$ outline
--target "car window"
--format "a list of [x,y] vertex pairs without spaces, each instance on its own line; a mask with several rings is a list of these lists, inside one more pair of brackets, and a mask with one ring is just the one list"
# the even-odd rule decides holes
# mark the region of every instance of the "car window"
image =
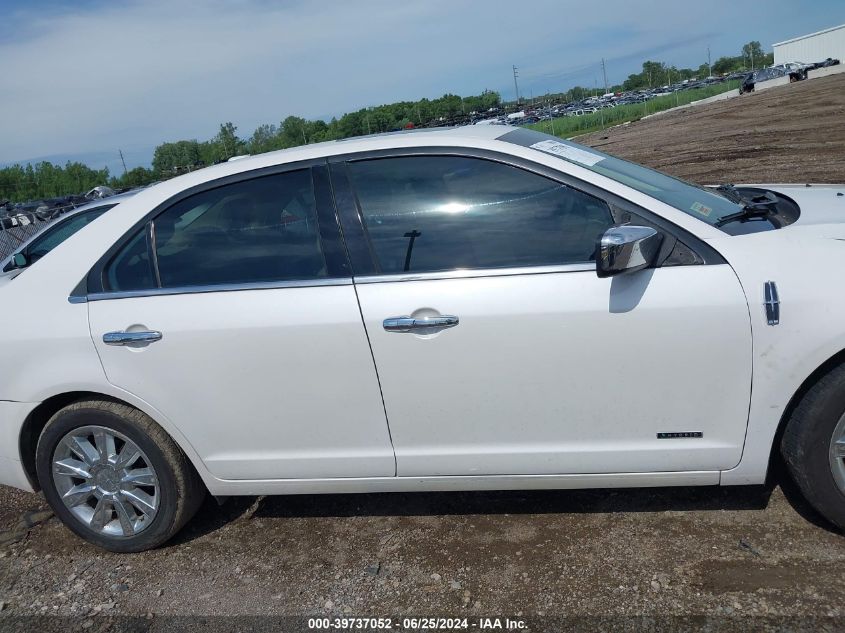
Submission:
[[107,289],[114,291],[144,290],[155,287],[155,279],[151,260],[149,256],[148,237],[147,227],[145,226],[136,233],[111,261],[105,272],[105,285]]
[[[327,275],[325,260],[321,249],[310,170],[305,169],[233,183],[196,194],[175,204],[154,219],[152,233],[155,247],[154,274],[162,288],[263,282],[319,278]],[[139,283],[155,286],[148,276],[138,249],[137,272],[121,277],[119,257],[107,268],[106,279],[111,290],[134,290]]]
[[350,175],[360,203],[363,217],[379,268],[384,273],[393,273],[532,266],[576,263],[594,260],[596,240],[613,222],[609,208],[603,201],[548,178],[509,165],[476,158],[445,156],[417,156],[356,161],[349,164]]
[[89,211],[80,212],[46,229],[42,235],[31,242],[27,248],[26,253],[29,263],[33,263],[50,252],[85,226],[100,216],[115,205],[110,205],[95,208]]
[[500,140],[531,148],[575,164],[632,188],[712,225],[717,224],[721,218],[742,211],[740,205],[705,188],[688,183],[679,179],[625,160],[620,159],[589,147],[543,133],[521,128],[504,134]]

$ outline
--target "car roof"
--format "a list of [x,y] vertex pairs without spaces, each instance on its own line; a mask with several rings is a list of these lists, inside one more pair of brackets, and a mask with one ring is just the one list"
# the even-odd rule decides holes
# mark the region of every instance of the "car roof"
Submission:
[[[351,137],[299,146],[240,158],[237,162],[239,168],[249,168],[249,162],[266,162],[269,158],[278,163],[291,162],[299,159],[301,155],[329,157],[350,153],[389,148],[393,145],[391,141],[413,138],[415,144],[453,144],[458,140],[468,141],[477,140],[494,140],[519,127],[504,125],[467,125],[460,126],[403,130]],[[215,169],[216,165],[205,169]]]
[[[435,128],[422,128],[407,130],[402,130],[345,138],[270,152],[269,155],[282,155],[306,148],[313,149],[317,148],[325,149],[325,156],[332,156],[346,153],[352,151],[364,151],[384,147],[385,140],[398,139],[411,136],[416,140],[424,142],[429,139],[434,145],[446,140],[463,139],[478,139],[495,140],[508,132],[518,128],[512,126],[466,125]],[[355,145],[355,149],[351,150],[349,145]]]

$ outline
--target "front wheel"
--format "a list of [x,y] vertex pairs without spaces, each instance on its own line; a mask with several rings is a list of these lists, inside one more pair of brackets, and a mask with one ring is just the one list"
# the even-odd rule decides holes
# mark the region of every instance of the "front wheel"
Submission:
[[156,547],[172,537],[195,513],[204,499],[205,490],[194,469],[177,445],[156,423],[143,413],[124,404],[106,401],[81,401],[62,409],[50,419],[40,436],[36,454],[36,466],[39,482],[50,505],[65,525],[82,538],[104,549],[119,552],[137,552]]
[[841,365],[822,377],[807,392],[794,409],[787,423],[781,444],[781,451],[792,477],[808,502],[821,514],[840,529],[845,529],[845,365]]

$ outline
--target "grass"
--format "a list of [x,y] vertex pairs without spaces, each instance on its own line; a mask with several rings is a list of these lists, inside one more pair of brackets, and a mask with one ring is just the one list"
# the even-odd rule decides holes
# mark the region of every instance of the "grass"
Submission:
[[737,89],[740,81],[731,81],[720,84],[676,92],[672,94],[655,98],[643,103],[622,105],[614,108],[606,108],[592,114],[557,118],[553,121],[543,121],[525,127],[542,132],[556,135],[563,138],[567,138],[601,130],[616,125],[640,119],[645,116]]

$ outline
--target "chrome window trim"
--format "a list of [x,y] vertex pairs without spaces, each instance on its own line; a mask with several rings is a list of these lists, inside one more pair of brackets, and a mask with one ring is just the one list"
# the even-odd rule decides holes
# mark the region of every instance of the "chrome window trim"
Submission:
[[342,286],[352,285],[352,278],[324,278],[322,279],[292,280],[287,281],[259,282],[236,284],[224,284],[200,286],[187,286],[164,288],[153,288],[141,290],[108,292],[90,294],[85,297],[70,296],[68,299],[70,303],[82,303],[92,301],[99,301],[132,298],[212,293],[219,292],[232,292],[254,290],[262,290]]
[[595,263],[590,262],[574,263],[573,264],[479,269],[460,269],[456,270],[413,273],[368,275],[353,278],[356,284],[363,284],[397,282],[436,280],[461,279],[484,277],[515,276],[545,274],[583,272],[595,272],[596,268]]

